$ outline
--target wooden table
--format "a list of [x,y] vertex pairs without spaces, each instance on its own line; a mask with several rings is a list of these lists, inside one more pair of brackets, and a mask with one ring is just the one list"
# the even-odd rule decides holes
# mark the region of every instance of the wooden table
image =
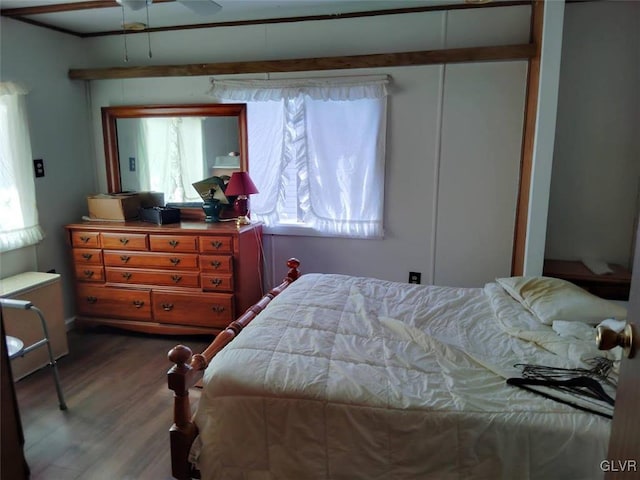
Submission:
[[575,284],[594,294],[604,298],[616,300],[628,300],[632,273],[627,269],[619,265],[613,264],[609,264],[609,268],[614,272],[605,274],[597,275],[590,271],[582,262],[578,261],[557,260],[545,259],[543,269],[543,275],[563,279]]

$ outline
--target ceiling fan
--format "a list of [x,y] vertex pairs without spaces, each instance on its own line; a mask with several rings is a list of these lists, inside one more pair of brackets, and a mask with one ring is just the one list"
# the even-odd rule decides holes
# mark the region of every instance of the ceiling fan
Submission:
[[[211,15],[217,13],[223,6],[212,0],[175,0],[179,3],[199,15]],[[114,0],[119,4],[132,10],[139,10],[152,4],[154,0]]]
[[[136,31],[147,30],[148,46],[148,57],[152,58],[150,31],[149,28],[149,8],[154,2],[154,0],[116,0],[114,1],[122,7],[122,26],[123,30]],[[222,6],[213,0],[158,0],[157,3],[175,1],[186,7],[194,13],[198,15],[211,15],[216,13],[222,9]],[[125,8],[134,11],[144,8],[146,9],[147,20],[146,24],[138,22],[131,22],[127,23],[125,20]],[[128,53],[126,35],[123,35],[124,41],[124,61],[128,63]]]

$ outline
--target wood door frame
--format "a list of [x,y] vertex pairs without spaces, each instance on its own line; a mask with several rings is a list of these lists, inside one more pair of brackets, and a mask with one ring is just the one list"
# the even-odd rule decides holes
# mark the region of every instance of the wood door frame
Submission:
[[531,187],[535,133],[537,126],[536,120],[539,94],[539,84],[543,29],[544,0],[535,0],[532,7],[530,41],[536,48],[534,55],[529,61],[525,107],[525,113],[518,194],[514,232],[511,275],[520,276],[524,274],[524,268],[526,249],[526,240],[528,232],[529,204]]

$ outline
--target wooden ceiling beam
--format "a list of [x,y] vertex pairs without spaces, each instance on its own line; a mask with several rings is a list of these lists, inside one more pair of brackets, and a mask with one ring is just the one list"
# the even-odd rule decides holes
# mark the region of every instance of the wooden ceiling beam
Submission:
[[257,73],[294,72],[405,66],[434,64],[529,59],[535,55],[536,47],[532,42],[528,44],[447,49],[410,52],[329,57],[258,61],[173,65],[116,67],[81,69],[70,69],[68,73],[69,78],[83,80],[138,78],[151,77],[194,76]]

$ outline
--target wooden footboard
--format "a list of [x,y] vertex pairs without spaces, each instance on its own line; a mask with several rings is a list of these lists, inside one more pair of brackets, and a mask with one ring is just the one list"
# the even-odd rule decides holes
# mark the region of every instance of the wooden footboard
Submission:
[[214,341],[202,352],[194,355],[188,347],[181,345],[174,347],[168,354],[169,360],[175,364],[168,372],[168,388],[174,392],[174,422],[170,430],[170,440],[172,471],[173,478],[184,480],[201,477],[188,460],[189,450],[198,433],[197,427],[193,422],[189,397],[189,391],[202,377],[205,369],[213,357],[229,343],[280,293],[291,283],[299,277],[300,273],[298,269],[300,262],[294,258],[287,261],[288,271],[287,275],[281,284],[271,290],[241,316],[215,337]]

